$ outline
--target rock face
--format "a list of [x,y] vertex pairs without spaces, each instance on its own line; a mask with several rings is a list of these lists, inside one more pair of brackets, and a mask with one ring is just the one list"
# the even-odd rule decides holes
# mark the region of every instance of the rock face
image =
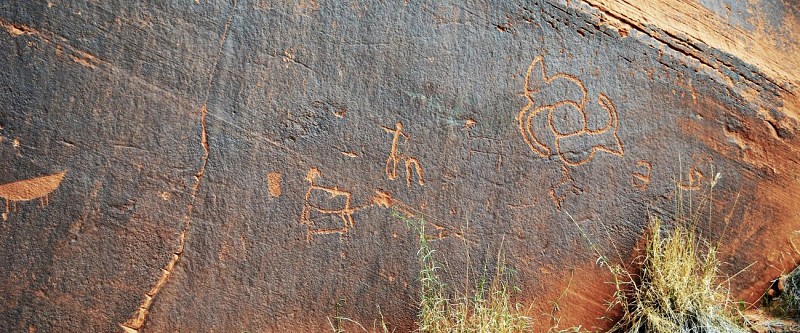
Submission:
[[667,215],[673,210],[675,178],[685,193],[697,193],[721,172],[703,233],[722,247],[735,298],[754,302],[774,277],[800,260],[791,243],[800,227],[800,169],[798,44],[800,11],[796,4],[766,0],[757,8],[743,0],[691,4],[643,1],[639,8],[615,1],[390,2],[233,2],[178,1],[132,4],[124,0],[74,3],[13,1],[0,3],[0,195],[7,203],[0,227],[0,323],[1,331],[164,332],[325,331],[330,317],[340,315],[368,324],[382,314],[399,333],[413,329],[417,283],[416,237],[391,211],[426,219],[437,253],[453,275],[444,277],[456,286],[476,271],[491,270],[501,247],[518,273],[519,301],[529,305],[539,328],[551,325],[545,315],[561,293],[562,325],[597,325],[610,295],[608,273],[599,267],[576,223],[610,256],[629,262],[650,213]]

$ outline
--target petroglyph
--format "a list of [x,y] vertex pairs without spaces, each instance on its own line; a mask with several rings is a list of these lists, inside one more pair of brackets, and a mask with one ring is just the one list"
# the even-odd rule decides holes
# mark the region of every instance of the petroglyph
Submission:
[[[624,147],[617,134],[619,123],[616,107],[606,95],[599,92],[596,103],[588,104],[587,90],[582,81],[574,76],[563,73],[557,73],[551,76],[546,73],[543,56],[538,56],[532,61],[526,73],[524,94],[528,102],[515,117],[520,132],[525,142],[533,152],[542,157],[557,155],[564,164],[574,166],[584,164],[593,159],[597,152],[604,152],[621,157],[624,153]],[[606,119],[601,126],[594,128],[590,125],[598,116]]]
[[372,204],[378,205],[384,208],[390,208],[394,203],[391,195],[387,192],[380,190],[376,190],[376,193],[372,200]]
[[270,172],[267,174],[268,190],[270,197],[278,197],[282,194],[281,186],[281,182],[282,174],[279,172]]
[[342,190],[337,187],[327,187],[316,185],[315,181],[322,176],[320,172],[317,168],[312,167],[308,172],[306,178],[309,184],[308,192],[306,192],[304,206],[300,222],[307,227],[306,239],[309,243],[314,235],[333,234],[339,234],[340,237],[344,237],[354,225],[353,216],[354,210],[351,205],[352,196],[351,192]]
[[[412,171],[415,171],[417,175],[419,185],[424,185],[423,171],[418,160],[413,157],[405,157],[406,179],[408,187],[411,185],[412,175]],[[412,166],[414,167],[412,170]]]
[[562,165],[562,176],[559,180],[558,183],[550,187],[548,193],[556,208],[560,212],[562,203],[566,200],[567,195],[571,193],[575,195],[579,195],[582,191],[581,189],[574,184],[574,180],[570,174],[569,170],[566,166]]
[[309,187],[304,198],[304,207],[300,217],[300,223],[306,226],[306,239],[309,243],[315,235],[338,234],[341,239],[345,238],[355,225],[353,216],[355,212],[375,206],[383,208],[393,208],[407,216],[414,217],[419,210],[392,197],[389,192],[379,189],[375,189],[375,193],[369,201],[361,205],[354,205],[352,191],[341,189],[337,186],[332,187],[319,185],[317,181],[322,177],[322,173],[315,166],[308,170],[306,177]]
[[408,144],[409,138],[407,134],[403,132],[403,126],[401,122],[397,122],[394,129],[383,126],[382,128],[387,132],[393,135],[391,147],[386,163],[386,174],[390,180],[395,180],[398,175],[397,169],[400,162],[404,162],[405,166],[407,186],[411,187],[412,179],[412,171],[416,172],[419,185],[424,185],[425,181],[424,180],[423,170],[418,159],[408,155],[399,151],[400,139],[403,139],[404,152],[408,150]]
[[3,214],[3,219],[7,219],[7,213],[10,211],[12,204],[15,212],[17,202],[27,201],[39,199],[42,207],[49,203],[49,196],[53,191],[57,189],[65,177],[67,170],[45,176],[12,182],[0,185],[0,195],[6,202],[6,214]]
[[[637,171],[632,174],[631,183],[634,188],[641,190],[645,190],[651,181],[652,165],[650,162],[643,160],[638,160],[636,164]],[[643,172],[641,170],[647,170]]]
[[693,166],[690,169],[688,173],[688,179],[681,179],[678,185],[679,185],[680,189],[692,191],[696,190],[700,190],[702,187],[702,180],[704,176],[703,173]]
[[31,36],[40,40],[44,43],[55,47],[57,55],[62,54],[66,50],[69,57],[72,61],[85,67],[94,69],[98,66],[107,63],[88,52],[79,49],[71,45],[67,39],[48,31],[40,30],[34,28],[26,25],[11,22],[0,19],[0,28],[4,29],[8,34],[15,38],[22,36]]

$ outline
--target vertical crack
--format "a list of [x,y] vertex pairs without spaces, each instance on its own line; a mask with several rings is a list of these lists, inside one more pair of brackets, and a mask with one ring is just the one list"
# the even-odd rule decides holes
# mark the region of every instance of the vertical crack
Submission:
[[200,108],[200,115],[201,134],[200,141],[203,152],[201,159],[201,164],[195,175],[195,182],[192,188],[186,214],[176,248],[170,260],[161,270],[160,276],[148,292],[144,295],[144,299],[131,317],[125,322],[119,324],[125,333],[138,333],[145,324],[150,309],[156,297],[168,282],[183,254],[188,233],[191,227],[192,217],[196,196],[199,191],[208,162],[209,154],[207,123],[208,110],[207,105],[213,81],[216,74],[223,47],[228,35],[228,31],[238,4],[238,0],[234,0],[232,8],[227,18],[219,43],[214,61],[211,68],[203,102]]

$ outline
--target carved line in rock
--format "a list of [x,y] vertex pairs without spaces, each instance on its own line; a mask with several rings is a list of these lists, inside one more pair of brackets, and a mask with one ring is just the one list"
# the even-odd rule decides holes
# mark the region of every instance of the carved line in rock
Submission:
[[[393,208],[410,217],[414,217],[421,214],[421,208],[413,207],[399,200],[392,198],[389,193],[379,189],[375,189],[376,195],[372,198],[372,202],[362,207],[355,207],[353,210],[354,212],[364,208],[377,205],[386,208]],[[284,153],[289,154],[294,158],[302,161],[311,162],[307,157],[288,149],[276,141],[270,139],[259,133],[252,132],[245,128],[236,125],[210,112],[208,116],[212,117],[224,124],[231,126],[237,129],[240,133],[244,133],[255,139],[262,140],[272,145]],[[470,239],[465,236],[462,231],[457,231],[440,224],[448,232],[442,233],[443,237],[454,237],[473,244],[478,244],[475,240]],[[434,223],[429,218],[427,223]],[[338,174],[338,176],[347,178],[344,175]],[[336,173],[336,170],[332,170]]]
[[[309,186],[304,198],[304,206],[300,218],[300,223],[306,226],[306,241],[310,243],[314,236],[323,235],[337,234],[341,240],[347,237],[351,229],[355,227],[353,214],[360,210],[375,206],[386,208],[392,207],[409,216],[415,216],[414,209],[408,205],[394,198],[387,192],[379,189],[375,189],[375,194],[368,203],[357,207],[353,205],[352,192],[335,186],[321,186],[317,182],[323,175],[316,167],[311,167],[305,176]],[[320,204],[314,204],[312,197],[316,194],[330,200],[341,199],[337,207],[324,207]],[[333,218],[338,224],[334,226],[320,227],[319,218],[314,215]],[[446,227],[440,227],[442,234],[446,231]]]
[[278,197],[282,194],[281,183],[282,174],[279,172],[270,172],[267,174],[268,190],[270,197]]
[[56,49],[56,54],[61,54],[66,49],[71,60],[76,63],[85,67],[93,69],[100,65],[105,64],[105,62],[86,51],[83,51],[71,45],[67,39],[50,32],[42,30],[41,31],[29,26],[14,23],[6,21],[0,18],[0,28],[3,28],[10,35],[15,38],[21,36],[32,36],[37,38],[45,43],[54,45]]
[[143,300],[129,319],[118,325],[127,333],[138,333],[145,323],[150,309],[156,297],[167,283],[173,273],[174,268],[180,260],[186,244],[186,239],[191,227],[191,221],[194,208],[194,201],[202,183],[208,161],[210,151],[208,142],[207,121],[208,112],[207,105],[212,86],[213,80],[218,70],[219,61],[222,55],[223,45],[227,38],[229,29],[238,5],[238,0],[233,0],[230,12],[225,22],[217,48],[215,57],[209,72],[209,78],[206,85],[202,104],[200,108],[200,125],[201,129],[200,144],[203,152],[200,166],[195,175],[196,180],[192,188],[185,218],[176,248],[167,264],[161,269],[161,273],[152,288],[144,295]]
[[583,190],[575,185],[575,181],[570,174],[568,168],[564,165],[562,165],[562,176],[557,183],[550,187],[548,193],[557,210],[561,211],[562,207],[561,206],[570,192],[575,195],[579,195]]
[[631,180],[631,185],[639,190],[645,190],[649,184],[651,180],[652,168],[652,164],[649,162],[644,160],[640,160],[636,162],[636,167],[640,170],[645,169],[647,170],[643,172],[639,171],[633,172]]
[[699,170],[698,170],[696,166],[692,166],[688,173],[688,178],[684,181],[682,180],[679,184],[679,189],[693,191],[702,189],[702,181],[704,174]]
[[6,209],[2,216],[3,220],[6,221],[13,204],[13,210],[17,212],[17,202],[21,202],[39,199],[42,208],[49,203],[49,195],[60,186],[68,170],[63,171],[49,175],[17,181],[0,185],[0,195],[6,202]]
[[[598,93],[597,103],[607,112],[608,122],[600,128],[593,129],[589,127],[587,114],[585,108],[588,100],[586,87],[581,80],[574,76],[560,72],[548,77],[545,68],[543,56],[537,56],[527,69],[525,80],[525,90],[524,94],[528,102],[515,117],[518,128],[525,142],[533,152],[542,157],[546,157],[556,154],[565,165],[576,166],[587,163],[593,159],[597,152],[604,152],[618,156],[624,156],[624,146],[617,134],[619,123],[618,114],[615,106],[605,94]],[[555,84],[567,84],[580,90],[581,94],[580,101],[565,99],[549,104],[541,104],[531,95]],[[605,137],[614,144],[608,146],[604,143],[594,144],[590,147],[588,155],[576,158],[569,157],[562,148],[563,141],[578,140],[588,138],[600,138]],[[561,108],[580,115],[582,123],[580,127],[564,131],[558,129],[553,123],[553,113],[556,108]],[[547,113],[547,122],[537,127],[532,126],[532,121],[540,119],[535,117],[541,113]],[[536,134],[545,128],[556,138],[551,142],[542,142],[542,133]]]
[[412,172],[416,172],[419,185],[424,186],[425,183],[423,174],[423,170],[418,159],[405,153],[400,153],[398,147],[402,137],[404,146],[407,151],[409,138],[407,134],[403,132],[403,126],[401,122],[397,122],[394,129],[383,126],[381,127],[393,136],[391,147],[386,163],[386,174],[390,180],[395,180],[398,174],[397,170],[399,162],[403,162],[405,165],[406,178],[407,186],[411,187],[412,177]]
[[[505,139],[477,135],[473,135],[472,128],[478,123],[473,119],[469,118],[465,122],[463,129],[467,134],[467,151],[468,157],[471,161],[474,155],[482,155],[496,158],[495,168],[499,173],[503,164],[503,149],[505,146]],[[474,147],[478,145],[478,149]]]
[[[306,239],[309,243],[314,235],[335,234],[339,234],[340,238],[346,236],[349,231],[354,225],[353,214],[356,211],[351,207],[352,193],[348,191],[342,190],[337,187],[327,187],[316,185],[315,180],[321,176],[320,170],[314,167],[309,170],[305,179],[309,182],[309,188],[305,195],[304,207],[302,213],[300,222],[307,227]],[[325,208],[313,205],[310,201],[311,196],[316,191],[320,191],[328,195],[332,199],[339,197],[344,198],[344,202],[341,207],[334,209]],[[312,220],[311,215],[313,211],[325,215],[331,215],[337,217],[341,220],[341,226],[330,228],[321,228]]]
[[322,101],[318,100],[311,103],[311,107],[322,110],[333,115],[338,118],[344,118],[348,111],[347,107],[340,103],[334,101],[328,100]]

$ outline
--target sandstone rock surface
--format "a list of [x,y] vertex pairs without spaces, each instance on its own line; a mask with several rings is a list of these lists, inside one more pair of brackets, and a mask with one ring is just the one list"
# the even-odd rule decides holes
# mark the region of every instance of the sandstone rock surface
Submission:
[[419,1],[286,2],[226,1],[79,2],[6,1],[0,4],[0,196],[9,202],[0,224],[0,331],[133,332],[307,332],[328,330],[327,318],[339,314],[367,324],[382,314],[400,333],[414,328],[417,268],[415,236],[390,211],[426,218],[434,245],[457,281],[492,264],[501,246],[518,275],[521,302],[529,305],[539,327],[547,327],[551,303],[567,288],[562,325],[598,325],[610,292],[609,279],[568,214],[609,254],[630,261],[649,213],[670,214],[675,178],[686,193],[697,193],[719,171],[710,223],[702,225],[703,232],[722,247],[735,298],[755,302],[772,279],[797,264],[800,255],[792,246],[800,226],[799,48],[800,8],[794,3],[777,0],[750,1],[642,2],[637,8],[624,1]]

